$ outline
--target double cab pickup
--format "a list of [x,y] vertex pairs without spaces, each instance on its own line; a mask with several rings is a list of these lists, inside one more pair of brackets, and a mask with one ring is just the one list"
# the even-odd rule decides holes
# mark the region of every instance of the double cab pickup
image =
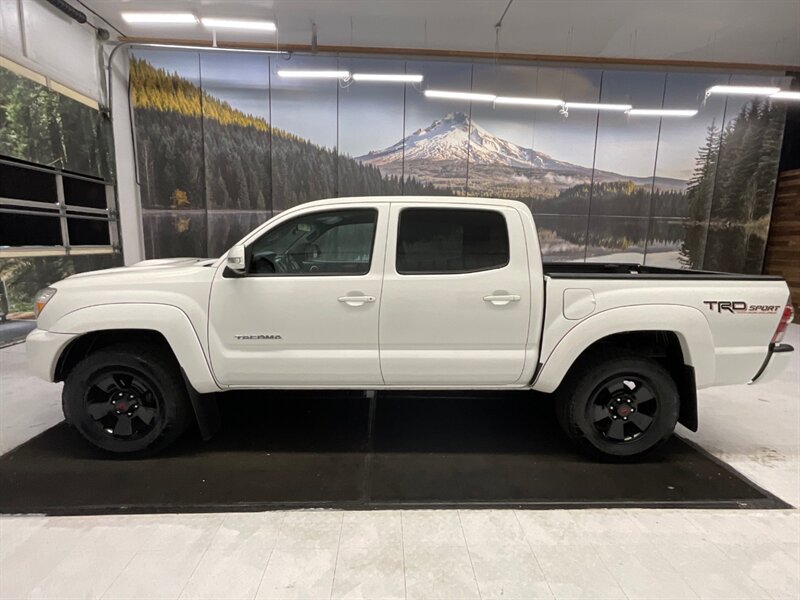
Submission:
[[683,270],[628,264],[544,263],[531,210],[520,202],[500,199],[449,197],[362,197],[311,202],[284,211],[254,230],[218,259],[151,259],[131,266],[75,275],[42,290],[36,297],[37,327],[26,340],[31,370],[48,381],[64,381],[63,406],[67,421],[92,444],[116,454],[151,454],[169,445],[194,421],[209,435],[209,402],[225,402],[225,392],[240,389],[485,390],[518,389],[556,395],[557,419],[569,438],[589,453],[625,458],[651,451],[669,438],[678,422],[697,430],[697,389],[721,385],[765,382],[788,364],[793,349],[781,341],[792,315],[788,286],[780,277]]

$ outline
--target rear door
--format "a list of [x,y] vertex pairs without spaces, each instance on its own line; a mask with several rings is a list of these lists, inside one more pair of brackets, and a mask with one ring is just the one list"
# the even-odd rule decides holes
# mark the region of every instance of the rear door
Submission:
[[391,203],[380,317],[380,360],[383,377],[386,385],[433,386],[507,385],[519,381],[524,365],[531,307],[528,257],[521,217],[513,207],[446,203],[428,205]]

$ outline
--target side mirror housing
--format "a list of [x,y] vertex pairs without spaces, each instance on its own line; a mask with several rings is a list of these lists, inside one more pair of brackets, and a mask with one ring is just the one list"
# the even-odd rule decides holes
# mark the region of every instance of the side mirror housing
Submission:
[[226,258],[226,268],[234,274],[239,275],[244,275],[246,272],[246,256],[245,247],[239,244],[232,247],[229,251]]

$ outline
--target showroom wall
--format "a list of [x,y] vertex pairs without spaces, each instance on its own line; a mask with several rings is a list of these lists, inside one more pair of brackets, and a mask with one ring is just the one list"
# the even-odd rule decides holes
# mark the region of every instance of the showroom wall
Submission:
[[[131,58],[131,87],[147,257],[218,255],[270,215],[300,203],[325,197],[376,194],[450,194],[512,198],[526,202],[534,211],[547,260],[619,260],[665,266],[760,272],[770,218],[786,105],[744,96],[705,95],[714,84],[782,85],[784,77],[727,73],[559,68],[512,64],[191,51],[135,48]],[[623,103],[642,108],[699,109],[695,117],[634,117],[623,113],[573,109],[565,116],[555,107],[507,105],[425,97],[424,89],[484,92],[502,96],[550,98],[589,103]],[[421,84],[343,82],[333,79],[290,79],[277,75],[279,69],[343,70],[370,73],[411,73],[425,76]]]

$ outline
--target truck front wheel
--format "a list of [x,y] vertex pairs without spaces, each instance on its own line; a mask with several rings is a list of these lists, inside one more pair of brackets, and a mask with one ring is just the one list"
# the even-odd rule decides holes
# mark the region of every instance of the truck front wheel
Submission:
[[185,430],[191,419],[191,408],[185,384],[180,374],[177,362],[171,354],[158,347],[147,344],[121,344],[104,348],[91,354],[79,362],[66,378],[62,396],[62,402],[66,421],[73,426],[93,445],[111,453],[128,456],[141,456],[153,454],[176,440]]
[[679,413],[679,396],[676,384],[666,369],[653,359],[606,352],[602,355],[594,354],[578,364],[557,393],[557,413],[560,424],[567,434],[583,451],[592,455],[622,459],[641,455],[652,451],[667,441],[674,431]]

